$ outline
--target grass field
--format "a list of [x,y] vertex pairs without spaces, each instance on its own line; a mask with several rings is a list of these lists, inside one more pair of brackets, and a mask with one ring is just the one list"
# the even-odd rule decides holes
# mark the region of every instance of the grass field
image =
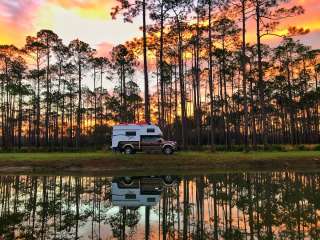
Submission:
[[320,151],[300,151],[278,152],[251,152],[247,153],[239,152],[215,152],[217,153],[189,151],[190,152],[178,152],[171,156],[167,156],[160,154],[147,154],[141,153],[133,155],[126,155],[110,152],[91,152],[61,153],[57,152],[49,153],[0,153],[0,173],[41,173],[60,174],[64,173],[93,174],[111,174],[124,173],[128,174],[168,172],[189,172],[244,171],[257,170],[261,171],[290,169],[295,170],[320,170]]

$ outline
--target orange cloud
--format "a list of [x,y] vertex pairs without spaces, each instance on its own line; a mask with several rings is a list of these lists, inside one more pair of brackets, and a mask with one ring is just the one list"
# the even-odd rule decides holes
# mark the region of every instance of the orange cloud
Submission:
[[97,18],[110,19],[110,11],[115,2],[115,1],[111,0],[107,1],[103,0],[49,0],[50,3],[54,4],[66,9],[75,11],[80,15],[84,17],[91,18]]
[[[276,30],[275,33],[282,35],[287,33],[287,29],[292,26],[295,26],[299,28],[309,29],[310,33],[303,36],[295,37],[296,39],[300,39],[302,42],[315,48],[319,48],[320,46],[319,39],[318,41],[317,36],[319,36],[320,28],[320,7],[319,0],[293,0],[285,4],[282,4],[281,7],[291,7],[295,5],[302,5],[306,12],[302,15],[297,16],[284,19],[281,20],[279,25]],[[256,43],[255,23],[252,18],[248,23],[247,40],[251,43]],[[273,46],[277,45],[281,40],[281,38],[273,36],[266,36],[262,38],[263,43],[269,44]]]

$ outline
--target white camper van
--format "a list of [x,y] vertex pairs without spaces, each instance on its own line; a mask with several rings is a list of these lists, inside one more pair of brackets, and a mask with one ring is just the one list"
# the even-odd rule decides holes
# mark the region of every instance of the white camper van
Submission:
[[112,150],[117,151],[123,152],[127,154],[132,154],[138,151],[144,151],[148,152],[155,151],[161,151],[166,154],[171,154],[177,150],[177,143],[173,141],[167,141],[162,138],[162,132],[159,127],[153,124],[142,123],[130,124],[125,123],[113,126],[112,141]]

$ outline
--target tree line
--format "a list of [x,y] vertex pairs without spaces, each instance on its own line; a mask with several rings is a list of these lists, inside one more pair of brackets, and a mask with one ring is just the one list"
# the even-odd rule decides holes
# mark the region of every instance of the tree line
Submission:
[[[289,27],[287,33],[280,35],[277,30],[282,20],[304,14],[304,9],[300,6],[285,8],[282,0],[181,0],[119,1],[112,11],[113,18],[122,17],[129,22],[136,18],[142,18],[142,36],[114,47],[108,57],[97,57],[96,51],[88,44],[77,39],[67,44],[51,30],[41,30],[34,36],[28,36],[24,47],[20,49],[12,45],[0,45],[1,97],[1,144],[3,149],[30,147],[57,149],[74,148],[78,149],[82,146],[101,146],[107,142],[106,135],[110,134],[110,125],[121,122],[151,121],[160,124],[166,137],[177,139],[183,147],[209,145],[214,150],[218,144],[230,148],[234,145],[244,145],[245,149],[255,148],[259,145],[282,144],[318,143],[320,139],[319,110],[320,94],[318,77],[320,73],[319,51],[301,43],[294,36],[308,34],[308,29]],[[269,36],[281,38],[280,45],[273,47],[262,43],[263,39]],[[255,44],[247,41],[248,23],[255,25]],[[137,72],[141,70],[139,65],[143,65],[144,87],[143,95],[137,81]],[[113,92],[102,87],[113,82]],[[151,82],[151,73],[155,76],[156,82]],[[149,85],[155,90],[149,92]],[[82,83],[89,80],[90,85]]]
[[[100,144],[105,144],[105,135],[107,131],[107,125],[108,121],[119,122],[125,119],[134,119],[139,118],[141,101],[139,86],[132,79],[137,61],[132,51],[123,45],[114,46],[110,59],[96,56],[96,50],[91,48],[87,43],[77,39],[72,41],[67,45],[51,30],[40,30],[35,36],[27,36],[25,47],[20,49],[12,45],[0,45],[1,71],[1,144],[3,149],[8,149],[16,147],[20,149],[24,146],[47,147],[54,149],[74,148],[79,149],[81,145],[89,144],[93,145]],[[109,84],[113,78],[120,79],[114,83],[115,87],[112,96],[103,85]],[[93,89],[82,83],[89,80],[93,84]]]

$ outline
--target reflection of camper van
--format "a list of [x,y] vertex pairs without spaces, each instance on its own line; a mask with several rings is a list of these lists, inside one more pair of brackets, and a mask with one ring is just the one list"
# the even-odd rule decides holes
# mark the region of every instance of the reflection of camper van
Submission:
[[114,179],[112,182],[112,201],[113,205],[123,207],[134,208],[142,206],[153,206],[157,204],[160,199],[160,195],[164,187],[164,186],[172,184],[176,181],[174,178],[168,176],[163,178],[161,177],[127,177]]
[[129,154],[135,153],[137,151],[161,151],[166,154],[171,154],[177,150],[177,143],[173,141],[167,141],[162,138],[162,132],[158,126],[151,124],[142,123],[140,124],[123,124],[117,125],[113,127],[112,140],[112,149],[116,151],[120,151]]

